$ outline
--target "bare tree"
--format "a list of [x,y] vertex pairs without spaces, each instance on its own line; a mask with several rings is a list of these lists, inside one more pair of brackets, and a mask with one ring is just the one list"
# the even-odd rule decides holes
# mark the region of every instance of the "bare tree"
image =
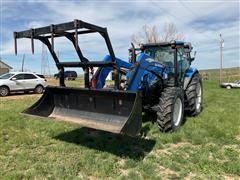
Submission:
[[137,44],[144,43],[151,43],[164,42],[174,40],[183,40],[185,39],[183,34],[177,32],[177,31],[176,27],[174,23],[165,23],[165,25],[163,31],[163,35],[160,36],[159,32],[156,26],[155,25],[153,26],[144,25],[142,28],[142,30],[132,36],[132,39],[133,43]]
[[161,39],[161,41],[165,41],[178,40],[183,40],[185,39],[183,34],[177,32],[177,31],[176,27],[174,23],[165,23],[164,29],[164,33]]
[[144,25],[142,28],[142,31],[140,31],[132,36],[132,40],[135,44],[144,43],[142,42],[147,43],[154,43],[159,42],[159,39],[157,27],[155,25],[153,26]]

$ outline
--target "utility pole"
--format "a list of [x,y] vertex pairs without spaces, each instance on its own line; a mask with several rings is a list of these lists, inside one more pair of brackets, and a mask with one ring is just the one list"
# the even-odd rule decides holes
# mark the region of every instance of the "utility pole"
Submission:
[[222,73],[223,59],[223,52],[224,44],[224,40],[221,33],[219,34],[220,38],[220,67],[219,80],[219,84],[223,83],[222,82]]
[[21,70],[23,73],[24,69],[24,64],[25,58],[25,54],[23,54],[22,62],[22,66]]

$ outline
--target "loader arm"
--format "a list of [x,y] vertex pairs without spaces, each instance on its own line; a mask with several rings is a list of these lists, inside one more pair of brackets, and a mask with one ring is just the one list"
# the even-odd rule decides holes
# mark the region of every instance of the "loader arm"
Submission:
[[[99,68],[96,73],[95,72],[94,79],[95,77],[97,82],[96,84],[96,88],[98,89],[102,89],[104,87],[106,80],[106,79],[108,75],[113,69],[112,67],[101,67],[103,68]],[[116,58],[116,63],[118,66],[120,70],[120,74],[121,72],[121,68],[127,69],[128,70],[134,67],[134,65],[123,60],[118,58]],[[105,62],[110,62],[112,61],[111,56],[107,55],[103,60]]]
[[[149,56],[143,53],[142,53],[138,56],[137,63],[132,64],[118,58],[116,58],[116,62],[119,67],[119,68],[123,68],[128,70],[127,75],[127,90],[133,91],[137,91],[141,90],[141,83],[143,79],[144,76],[150,73],[152,77],[149,81],[149,83],[156,77],[162,79],[166,78],[166,73],[164,73],[164,67],[159,63],[155,61]],[[112,70],[112,68],[110,67],[102,67],[104,68],[99,68],[95,75],[96,80],[97,78],[97,83],[96,87],[97,89],[101,89],[104,87],[106,79],[108,75]],[[111,58],[108,54],[104,59],[103,61],[107,62],[111,62]]]

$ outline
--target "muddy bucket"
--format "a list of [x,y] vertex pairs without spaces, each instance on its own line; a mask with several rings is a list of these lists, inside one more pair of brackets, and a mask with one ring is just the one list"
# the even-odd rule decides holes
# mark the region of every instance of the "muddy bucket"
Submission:
[[52,120],[58,120],[80,124],[82,126],[110,132],[115,133],[125,134],[133,136],[138,134],[141,128],[142,120],[142,107],[140,93],[132,92],[109,90],[91,90],[83,88],[56,87],[48,86],[45,91],[41,98],[33,105],[29,108],[23,111],[24,114],[43,117],[48,117]]

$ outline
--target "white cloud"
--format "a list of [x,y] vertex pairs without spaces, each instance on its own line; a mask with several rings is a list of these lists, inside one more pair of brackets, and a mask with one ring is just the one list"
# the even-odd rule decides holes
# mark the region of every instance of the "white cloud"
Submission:
[[[76,2],[70,1],[57,1],[45,2],[38,1],[38,3],[31,1],[24,5],[19,3],[9,5],[11,8],[10,12],[5,12],[4,16],[8,22],[18,16],[24,22],[21,29],[42,26],[69,21],[75,19],[79,19],[102,26],[106,26],[108,30],[116,55],[126,59],[128,55],[127,50],[131,40],[131,35],[139,31],[144,24],[156,25],[161,33],[165,22],[172,22],[176,24],[178,30],[185,35],[187,41],[191,41],[198,51],[198,57],[203,59],[195,61],[195,65],[202,68],[213,68],[219,65],[215,62],[219,57],[217,46],[219,42],[218,34],[221,32],[225,39],[227,48],[238,48],[237,52],[228,50],[225,58],[229,60],[234,57],[239,58],[239,21],[231,24],[230,22],[216,23],[220,19],[215,16],[223,14],[227,17],[236,16],[239,20],[239,15],[236,6],[239,6],[239,2],[220,2],[215,1],[207,2],[195,2],[183,1],[179,2],[175,1],[171,2],[163,1],[134,1],[130,2],[122,1],[115,2],[113,1],[93,2],[87,1]],[[91,42],[91,49],[86,47],[85,50],[89,54],[101,54],[105,46],[102,41],[89,36],[89,42]],[[8,39],[1,48],[1,54],[8,54],[13,52],[13,48],[12,40]],[[19,52],[30,52],[30,42],[21,41],[19,45]],[[65,41],[61,40],[56,45],[56,49],[65,49],[67,54],[71,47],[66,45]],[[32,14],[32,17],[28,17],[24,20],[24,14],[16,9],[20,4],[21,10],[26,9],[28,16]],[[201,27],[195,25],[204,19],[206,19]],[[22,25],[19,23],[18,26],[12,25],[11,30]],[[217,31],[211,28],[216,25]],[[36,52],[40,54],[40,50],[36,48]],[[37,7],[42,8],[37,10]]]

